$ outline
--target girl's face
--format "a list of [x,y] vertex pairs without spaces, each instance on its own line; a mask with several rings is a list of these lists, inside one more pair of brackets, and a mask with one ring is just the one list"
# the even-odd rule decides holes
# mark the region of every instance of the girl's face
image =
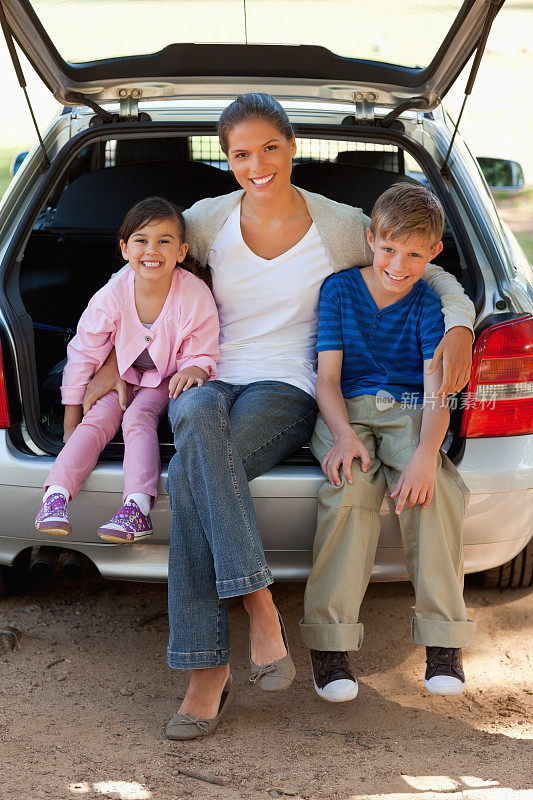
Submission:
[[140,227],[128,238],[127,242],[121,239],[120,244],[123,257],[129,262],[136,275],[152,283],[168,280],[177,264],[182,263],[185,258],[188,248],[186,243],[181,242],[179,229],[176,221],[171,218],[160,220],[154,220]]
[[238,183],[250,195],[258,198],[271,197],[281,190],[285,190],[290,184],[290,178],[292,167],[292,159],[297,151],[294,137],[288,139],[273,125],[261,119],[250,119],[233,128],[228,137],[228,161]]

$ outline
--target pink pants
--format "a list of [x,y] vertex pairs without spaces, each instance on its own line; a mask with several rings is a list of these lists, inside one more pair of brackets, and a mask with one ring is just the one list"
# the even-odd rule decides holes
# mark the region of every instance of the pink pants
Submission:
[[103,449],[116,434],[121,424],[125,446],[123,467],[124,479],[124,500],[130,493],[137,492],[150,495],[154,502],[157,497],[160,473],[160,455],[157,429],[160,418],[167,407],[169,378],[155,388],[127,385],[127,408],[125,412],[120,408],[117,391],[112,391],[98,400],[83,418],[62,449],[45,483],[45,489],[52,485],[59,485],[68,490],[72,499],[77,495],[87,477],[94,468]]

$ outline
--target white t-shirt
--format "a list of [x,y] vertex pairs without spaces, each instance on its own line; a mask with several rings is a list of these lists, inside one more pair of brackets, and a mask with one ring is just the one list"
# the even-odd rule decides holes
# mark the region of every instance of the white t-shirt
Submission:
[[243,240],[240,223],[240,203],[230,215],[215,239],[208,258],[213,280],[213,292],[218,308],[221,329],[220,340],[221,357],[218,367],[218,379],[234,384],[244,384],[264,380],[278,380],[298,387],[314,396],[316,379],[316,356],[315,352],[318,320],[318,302],[321,283],[333,271],[314,222],[300,241],[286,252],[271,260],[264,259],[253,253]]

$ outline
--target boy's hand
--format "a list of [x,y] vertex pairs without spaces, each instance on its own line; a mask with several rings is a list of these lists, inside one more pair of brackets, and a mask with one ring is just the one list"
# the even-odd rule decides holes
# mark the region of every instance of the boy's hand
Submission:
[[204,382],[209,376],[205,371],[197,367],[189,367],[179,371],[173,375],[169,383],[169,399],[176,399],[182,391],[184,392],[195,385],[202,386]]
[[422,451],[416,450],[400,477],[395,490],[391,494],[391,498],[399,497],[396,507],[397,516],[401,513],[406,503],[409,508],[420,503],[424,509],[429,505],[433,496],[437,461],[437,454],[433,455]]
[[351,467],[354,458],[360,458],[361,462],[361,471],[366,472],[371,462],[368,452],[361,441],[354,432],[351,430],[339,438],[326,454],[321,465],[323,472],[330,483],[339,486],[341,482],[338,469],[342,466],[347,483],[352,485],[353,481]]

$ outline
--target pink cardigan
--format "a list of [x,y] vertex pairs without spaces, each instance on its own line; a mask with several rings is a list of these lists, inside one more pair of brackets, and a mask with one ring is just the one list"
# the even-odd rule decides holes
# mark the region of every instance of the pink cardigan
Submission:
[[[207,371],[210,381],[217,376],[216,364],[219,359],[219,323],[217,309],[211,292],[201,280],[187,271],[177,267],[173,274],[170,290],[161,312],[149,330],[139,320],[135,304],[134,287],[135,272],[131,268],[125,269],[115,276],[92,297],[79,322],[76,335],[69,343],[61,390],[63,404],[77,405],[82,403],[87,384],[115,346],[119,372],[122,378],[133,385],[155,387],[163,380],[186,367],[195,366]],[[147,347],[156,369],[142,373],[131,367],[135,360]]]

